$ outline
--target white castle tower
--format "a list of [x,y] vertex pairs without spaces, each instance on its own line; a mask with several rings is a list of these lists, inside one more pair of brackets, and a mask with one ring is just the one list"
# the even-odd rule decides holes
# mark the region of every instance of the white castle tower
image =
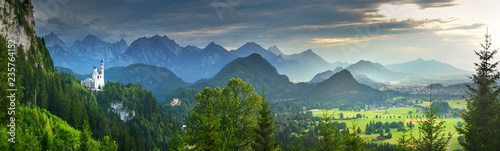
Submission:
[[81,85],[85,86],[91,90],[95,90],[99,91],[103,89],[104,85],[104,64],[102,58],[101,61],[101,69],[99,70],[94,66],[92,73],[92,77],[90,78],[84,79],[86,80],[81,81]]

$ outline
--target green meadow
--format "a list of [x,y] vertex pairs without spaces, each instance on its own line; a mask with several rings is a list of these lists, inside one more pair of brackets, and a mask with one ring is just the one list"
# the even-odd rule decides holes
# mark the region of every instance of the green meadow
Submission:
[[[396,144],[398,139],[400,138],[403,133],[397,131],[397,128],[391,128],[392,138],[380,141],[370,141],[374,138],[376,138],[381,134],[377,133],[373,133],[370,135],[365,135],[365,128],[367,124],[371,121],[376,122],[381,121],[382,123],[389,122],[396,122],[405,121],[405,124],[412,120],[416,127],[413,128],[413,135],[418,138],[418,124],[416,121],[420,119],[423,115],[423,111],[416,107],[397,107],[393,108],[375,110],[347,111],[341,111],[337,108],[330,110],[326,110],[329,115],[333,114],[334,121],[341,122],[345,122],[350,129],[352,129],[354,121],[357,125],[357,127],[361,127],[362,132],[360,136],[365,139],[369,141],[378,143],[387,142],[392,144]],[[462,147],[458,144],[457,137],[459,136],[454,127],[459,121],[464,122],[460,117],[454,118],[453,117],[447,118],[442,117],[437,119],[440,121],[445,122],[445,135],[447,138],[450,131],[452,134],[452,143],[451,150],[458,149]],[[466,104],[464,100],[449,100],[448,102],[451,108],[465,109],[465,104]],[[324,109],[319,111],[313,111],[313,116],[321,117],[325,113]],[[365,118],[351,119],[357,115],[357,114],[361,114]],[[418,105],[425,106],[429,104],[425,102]],[[340,119],[340,113],[344,114],[343,115],[344,119]],[[387,136],[388,132],[383,134]],[[420,118],[415,118],[417,116]],[[413,112],[410,114],[409,112]]]

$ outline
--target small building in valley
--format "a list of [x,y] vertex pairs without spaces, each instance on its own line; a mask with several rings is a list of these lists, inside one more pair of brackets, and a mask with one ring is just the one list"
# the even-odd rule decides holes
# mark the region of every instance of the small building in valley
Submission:
[[170,105],[175,106],[176,105],[180,105],[180,100],[177,98],[173,98],[173,99],[170,104]]

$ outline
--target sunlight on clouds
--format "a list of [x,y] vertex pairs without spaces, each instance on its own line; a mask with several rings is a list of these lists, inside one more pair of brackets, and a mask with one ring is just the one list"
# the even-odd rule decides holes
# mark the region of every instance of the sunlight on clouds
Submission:
[[374,40],[380,40],[390,38],[394,36],[395,35],[381,35],[377,36],[368,37],[348,38],[314,38],[310,40],[309,44],[304,45],[304,46],[315,47],[331,47],[341,45],[353,44],[363,42]]
[[407,46],[402,46],[404,47],[399,47],[391,48],[391,51],[396,52],[413,53],[422,53],[432,51],[429,49],[419,47]]
[[166,35],[171,35],[185,37],[197,37],[214,36],[218,36],[226,34],[242,29],[247,28],[247,26],[241,25],[234,25],[230,26],[226,26],[214,28],[207,29],[209,28],[201,29],[199,29],[187,31],[177,32],[169,33]]

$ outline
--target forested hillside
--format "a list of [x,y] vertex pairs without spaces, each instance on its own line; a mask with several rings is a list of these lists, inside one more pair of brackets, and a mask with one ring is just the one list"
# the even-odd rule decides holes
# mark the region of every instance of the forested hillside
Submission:
[[[1,57],[0,62],[0,84],[2,88],[17,88],[15,101],[11,103],[7,101],[6,97],[1,98],[0,109],[0,124],[7,125],[11,118],[7,109],[14,104],[16,114],[11,116],[15,118],[16,132],[15,142],[24,141],[23,143],[1,143],[2,147],[7,150],[17,149],[22,150],[64,150],[77,149],[86,150],[90,148],[97,150],[151,150],[156,149],[167,150],[169,139],[176,124],[161,114],[161,108],[150,92],[135,84],[125,85],[118,83],[108,83],[111,88],[98,92],[92,92],[80,85],[80,81],[74,76],[65,72],[60,73],[53,67],[53,62],[45,45],[44,39],[36,36],[33,29],[34,25],[31,1],[14,0],[6,2],[2,9],[2,34],[0,38]],[[124,107],[134,111],[135,116],[127,121],[121,120],[120,115],[115,111],[110,109],[110,102],[122,102]],[[18,41],[19,37],[26,40],[19,44],[9,45],[11,39]],[[15,81],[6,79],[11,77],[11,70],[15,70]],[[1,90],[0,95],[4,97],[13,93]],[[8,50],[15,47],[14,52]],[[2,138],[7,136],[2,134]]]

